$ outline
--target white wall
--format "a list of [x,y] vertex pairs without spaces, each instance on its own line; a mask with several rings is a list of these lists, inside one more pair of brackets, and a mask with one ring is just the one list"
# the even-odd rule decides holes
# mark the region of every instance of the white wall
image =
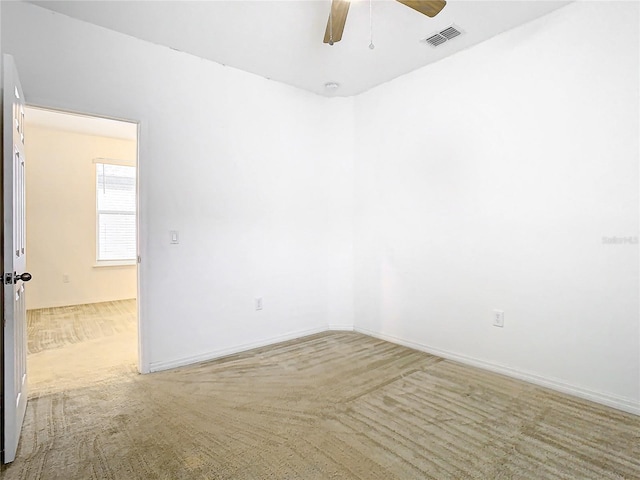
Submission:
[[26,177],[27,195],[27,269],[34,277],[28,286],[27,309],[80,304],[135,298],[137,291],[136,265],[96,267],[96,187],[94,158],[115,159],[135,166],[137,150],[136,141],[105,137],[49,128],[31,124],[27,121],[25,132]]
[[[249,74],[65,17],[23,2],[2,2],[4,51],[14,55],[28,103],[140,121],[141,290],[140,295],[145,358],[142,367],[163,368],[278,339],[326,329],[329,322],[352,325],[351,223],[347,219],[352,195],[352,99],[329,100]],[[169,245],[169,230],[179,230],[180,245]],[[262,295],[265,309],[256,313],[253,300]]]
[[[356,98],[357,151],[356,168],[356,329],[593,398],[640,413],[639,282],[638,244],[603,245],[603,236],[638,237],[639,84],[638,9],[637,3],[589,2],[577,3],[366,93]],[[505,310],[505,328],[492,327],[492,309]]]

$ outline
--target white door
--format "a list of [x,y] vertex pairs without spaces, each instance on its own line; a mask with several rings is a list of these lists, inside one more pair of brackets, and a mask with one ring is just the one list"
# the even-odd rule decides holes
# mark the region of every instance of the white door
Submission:
[[4,400],[2,408],[3,422],[3,463],[12,462],[15,457],[27,403],[27,337],[25,299],[25,282],[31,279],[31,275],[25,272],[26,265],[25,210],[24,102],[24,98],[13,59],[10,55],[3,55],[3,164],[2,168],[3,208],[3,243],[4,273],[2,280],[4,286],[3,307]]

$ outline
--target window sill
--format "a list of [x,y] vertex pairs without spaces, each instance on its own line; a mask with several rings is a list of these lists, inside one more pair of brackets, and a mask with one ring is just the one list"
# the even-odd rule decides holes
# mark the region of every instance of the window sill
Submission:
[[117,267],[136,266],[136,260],[115,260],[113,261],[97,261],[93,266],[94,268],[111,267]]

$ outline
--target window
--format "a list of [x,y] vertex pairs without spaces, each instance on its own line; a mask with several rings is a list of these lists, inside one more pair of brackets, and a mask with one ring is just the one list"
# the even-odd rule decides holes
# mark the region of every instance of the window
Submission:
[[97,262],[104,262],[114,261],[119,262],[136,261],[136,167],[103,163],[96,163],[97,230]]

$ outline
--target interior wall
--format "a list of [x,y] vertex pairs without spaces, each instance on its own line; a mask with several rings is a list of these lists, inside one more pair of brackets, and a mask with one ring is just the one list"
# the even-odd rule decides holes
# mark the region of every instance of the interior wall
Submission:
[[27,202],[27,269],[34,277],[28,286],[27,309],[67,305],[73,305],[135,298],[137,289],[136,266],[96,266],[96,187],[94,158],[115,159],[135,167],[137,150],[136,141],[105,137],[49,128],[27,123],[25,135]]
[[[355,323],[356,329],[640,413],[639,281],[638,244],[639,190],[639,30],[638,3],[579,2],[356,97],[356,256]],[[493,309],[504,310],[504,328],[492,326]]]
[[[351,99],[326,99],[263,78],[101,28],[22,2],[1,2],[3,49],[14,56],[28,101],[33,105],[140,121],[139,153],[140,191],[140,316],[142,332],[143,371],[167,368],[266,343],[326,329],[330,324],[353,326],[352,220],[353,114]],[[169,244],[171,230],[179,231],[179,245]],[[254,298],[263,298],[263,310],[255,311]]]

